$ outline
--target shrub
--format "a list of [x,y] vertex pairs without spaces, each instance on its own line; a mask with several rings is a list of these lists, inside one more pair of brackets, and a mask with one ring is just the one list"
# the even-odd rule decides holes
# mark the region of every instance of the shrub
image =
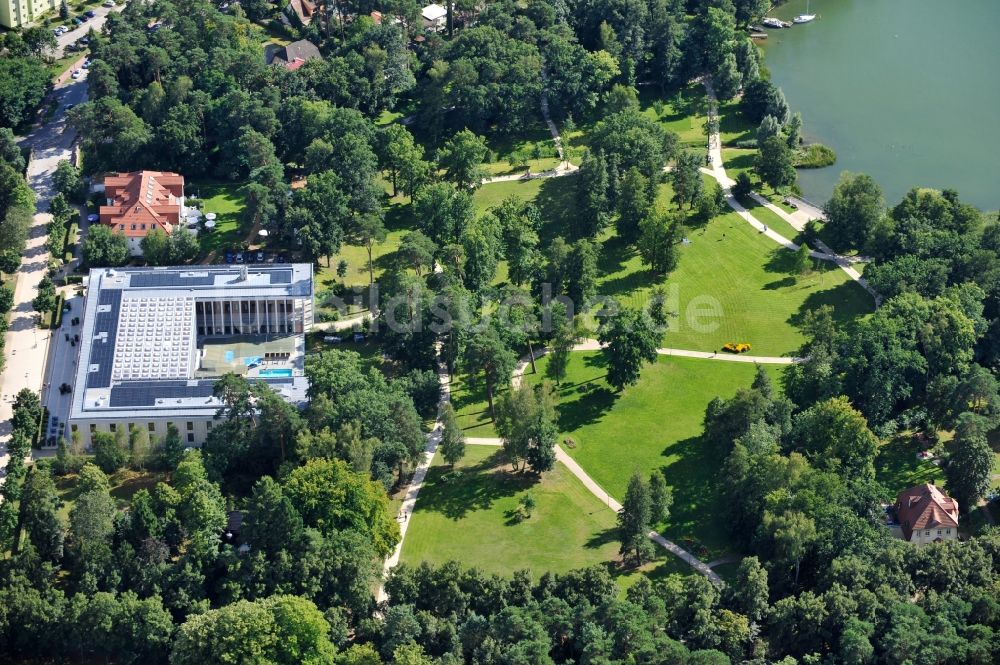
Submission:
[[836,162],[836,153],[830,148],[819,143],[806,146],[795,153],[793,160],[794,166],[798,168],[821,168],[832,165]]

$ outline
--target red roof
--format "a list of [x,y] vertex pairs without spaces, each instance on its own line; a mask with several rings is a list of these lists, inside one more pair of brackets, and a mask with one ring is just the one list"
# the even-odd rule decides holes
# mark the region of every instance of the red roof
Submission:
[[895,506],[898,520],[906,540],[910,540],[913,531],[944,527],[958,529],[959,506],[957,501],[945,495],[932,484],[924,484],[910,488],[899,493]]
[[100,222],[130,237],[143,237],[154,228],[159,227],[166,233],[170,233],[173,226],[179,223],[184,183],[183,176],[175,173],[152,171],[140,171],[128,173],[105,176],[105,196],[110,204],[99,207]]

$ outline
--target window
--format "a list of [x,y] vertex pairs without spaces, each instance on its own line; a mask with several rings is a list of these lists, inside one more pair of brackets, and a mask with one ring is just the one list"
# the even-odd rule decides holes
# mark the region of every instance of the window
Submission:
[[193,443],[194,441],[194,437],[193,433],[188,433],[187,435],[187,439],[188,443]]
[[213,425],[212,421],[208,421],[206,424],[208,430],[211,430]]
[[950,535],[951,531],[951,529],[950,528],[945,530],[946,534]]
[[938,530],[937,533],[938,536],[942,535],[942,530]]
[[90,423],[89,429],[91,434],[96,433],[97,429],[96,426],[97,425],[92,423],[91,425]]
[[133,231],[137,229],[137,225],[136,224],[132,224],[131,226],[131,230],[133,230]]
[[115,423],[111,423],[109,426],[109,431],[113,433],[116,432],[116,425]]
[[191,431],[193,431],[193,422],[189,421],[186,424],[186,430],[190,432]]
[[931,534],[932,533],[928,530],[929,531],[925,531],[925,536],[930,536]]
[[155,432],[155,423],[150,421],[147,425],[147,427],[149,432]]
[[76,424],[72,424],[74,425],[71,425],[71,431],[72,433],[76,433],[78,431],[78,427]]
[[144,222],[142,225],[141,223],[141,228],[142,230],[146,230],[147,226]]
[[124,230],[125,228],[125,224],[120,224],[119,226],[119,230]]

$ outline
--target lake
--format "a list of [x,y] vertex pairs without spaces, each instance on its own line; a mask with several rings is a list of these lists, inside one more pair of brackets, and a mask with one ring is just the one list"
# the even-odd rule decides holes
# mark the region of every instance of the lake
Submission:
[[[822,170],[799,170],[799,181],[806,197],[820,203],[825,202],[842,170],[870,173],[881,185],[891,206],[913,185],[958,189],[963,199],[985,210],[1000,209],[1000,49],[997,45],[997,29],[1000,24],[1000,1],[990,0],[810,0],[810,11],[820,16],[813,23],[770,31],[764,47],[773,82],[783,89],[792,110],[802,112],[806,138],[830,145],[839,155],[836,165]],[[770,14],[786,20],[806,11],[806,0],[792,0]]]

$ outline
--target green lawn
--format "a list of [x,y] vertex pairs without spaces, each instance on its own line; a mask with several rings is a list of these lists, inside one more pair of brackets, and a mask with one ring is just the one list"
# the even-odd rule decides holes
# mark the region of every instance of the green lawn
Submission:
[[902,490],[923,483],[944,484],[944,474],[941,468],[929,461],[917,459],[917,453],[923,449],[918,443],[908,436],[899,435],[881,446],[875,461],[876,479],[885,486],[893,498]]
[[753,199],[740,200],[746,209],[759,221],[791,241],[798,242],[799,231],[788,222],[776,213],[770,210],[760,203]]
[[658,89],[651,86],[643,88],[640,93],[640,106],[644,115],[658,122],[666,129],[678,135],[680,142],[688,147],[707,148],[707,137],[705,133],[705,125],[707,118],[707,100],[704,93],[704,88],[699,84],[691,84],[677,94],[666,99],[662,98]]
[[[616,297],[628,306],[640,307],[645,304],[652,288],[659,283],[665,283],[672,299],[668,304],[678,315],[664,339],[665,346],[713,352],[727,342],[749,342],[755,355],[784,355],[796,351],[805,340],[797,326],[805,311],[827,304],[834,305],[836,318],[843,324],[873,309],[871,298],[844,273],[832,264],[822,263],[811,274],[800,276],[790,272],[793,253],[760,234],[733,211],[687,233],[690,244],[682,246],[678,268],[665,279],[653,274],[643,266],[637,253],[613,235],[604,240],[599,260],[599,293]],[[700,317],[700,310],[717,316]]]
[[[492,573],[508,575],[517,570],[528,569],[536,576],[546,572],[558,573],[593,565],[606,565],[625,587],[638,578],[634,571],[622,571],[617,564],[619,544],[615,540],[616,515],[595,497],[560,463],[540,479],[532,474],[513,473],[498,448],[470,445],[463,460],[456,467],[461,473],[455,477],[438,456],[427,477],[412,515],[401,557],[403,562],[414,563],[425,560],[437,564],[452,560]],[[691,572],[683,563],[663,553],[641,571],[656,577],[673,572]],[[537,504],[530,517],[519,521],[515,518],[519,498],[529,491]]]
[[569,227],[574,220],[577,176],[571,175],[555,178],[510,181],[484,185],[477,189],[474,195],[476,213],[481,214],[498,205],[509,196],[515,196],[526,201],[533,201],[539,209],[542,221],[541,237],[543,250],[555,235],[562,235],[568,239],[572,237]]
[[545,124],[540,121],[516,136],[494,135],[487,136],[487,143],[494,156],[494,161],[482,165],[489,175],[504,175],[524,172],[524,168],[514,169],[509,160],[512,153],[519,150],[529,156],[530,169],[533,173],[554,168],[559,164],[558,154],[553,140]]
[[741,140],[747,140],[756,138],[757,126],[748,120],[739,110],[739,104],[735,101],[719,103],[720,137],[723,145],[730,145]]
[[219,253],[229,249],[238,248],[244,237],[240,230],[240,217],[245,206],[245,193],[244,186],[238,183],[192,183],[187,186],[187,192],[197,194],[199,206],[202,213],[216,213],[216,227],[210,231],[204,229],[200,230],[198,238],[202,253],[201,262],[214,252],[217,259]]
[[451,402],[456,412],[458,423],[466,437],[493,437],[497,436],[489,410],[485,387],[481,385],[470,385],[467,374],[453,374],[451,382]]
[[[696,552],[699,544],[707,548],[707,557],[714,558],[730,551],[719,474],[724,458],[723,452],[704,446],[700,438],[705,407],[714,396],[730,397],[741,386],[750,386],[755,370],[754,365],[660,356],[657,363],[644,367],[639,383],[615,395],[605,382],[606,365],[600,352],[573,352],[565,381],[558,391],[558,423],[562,445],[600,485],[619,500],[623,497],[630,476],[636,469],[644,474],[661,467],[674,493],[674,505],[663,535],[676,541],[691,540]],[[529,384],[541,380],[548,362],[547,356],[538,363],[539,374],[525,376]],[[776,385],[780,385],[778,366],[768,366]]]

